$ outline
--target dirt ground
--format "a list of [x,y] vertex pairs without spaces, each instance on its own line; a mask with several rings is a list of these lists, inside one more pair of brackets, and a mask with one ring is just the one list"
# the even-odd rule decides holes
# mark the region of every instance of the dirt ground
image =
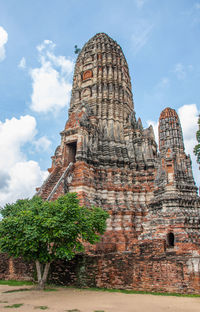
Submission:
[[[32,290],[28,291],[22,291],[6,293],[7,291],[31,288],[31,286],[12,286],[0,285],[0,311],[18,311],[22,312],[37,311],[47,310],[45,311],[68,312],[124,312],[160,312],[164,311],[171,312],[200,312],[200,298],[177,297],[163,296],[146,295],[115,293],[85,290],[81,290],[70,288],[58,288],[58,290],[49,292]],[[12,306],[16,304],[24,304],[20,307]]]

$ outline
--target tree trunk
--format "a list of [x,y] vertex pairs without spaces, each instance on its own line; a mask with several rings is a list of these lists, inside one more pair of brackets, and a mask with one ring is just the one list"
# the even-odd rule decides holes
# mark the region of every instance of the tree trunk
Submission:
[[49,270],[50,266],[50,262],[45,264],[44,270],[42,275],[42,267],[41,263],[37,260],[35,261],[36,265],[37,274],[38,284],[37,289],[39,290],[43,290],[45,288],[45,284],[47,280]]

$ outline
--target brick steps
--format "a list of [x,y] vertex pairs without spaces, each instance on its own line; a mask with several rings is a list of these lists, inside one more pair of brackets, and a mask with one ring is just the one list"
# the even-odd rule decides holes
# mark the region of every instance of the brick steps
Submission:
[[62,175],[66,168],[67,167],[63,167],[57,166],[52,172],[46,182],[42,187],[39,194],[44,200],[46,200],[51,192],[55,185],[58,181]]

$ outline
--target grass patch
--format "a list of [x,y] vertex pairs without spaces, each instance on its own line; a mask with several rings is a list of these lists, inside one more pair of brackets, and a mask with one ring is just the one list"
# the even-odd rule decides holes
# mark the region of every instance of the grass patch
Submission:
[[93,312],[106,312],[103,310],[96,310]]
[[45,288],[44,290],[45,292],[49,292],[58,291],[58,289],[52,288]]
[[76,309],[69,309],[71,310],[66,310],[66,312],[82,312],[80,310]]
[[36,306],[35,309],[39,309],[44,310],[48,309],[48,306]]
[[30,291],[33,289],[25,288],[23,289],[21,289],[9,290],[2,293],[10,293],[21,292],[26,291]]
[[33,282],[29,281],[24,281],[8,280],[0,280],[0,285],[16,286],[32,285],[34,284]]
[[200,297],[200,294],[181,294],[177,293],[159,292],[141,291],[134,290],[116,289],[97,288],[96,288],[78,288],[80,289],[92,291],[100,291],[120,293],[131,294],[146,294],[160,296],[168,296],[185,297]]
[[22,304],[14,304],[12,305],[4,306],[4,308],[18,308],[24,305]]
[[[167,296],[186,297],[200,297],[200,294],[183,294],[177,293],[159,292],[141,291],[133,290],[117,289],[97,288],[80,288],[72,286],[64,286],[49,284],[48,287],[67,288],[73,288],[81,290],[98,291],[112,292],[116,292],[128,294],[146,294],[160,296]],[[7,280],[0,280],[0,285],[18,286],[29,285],[34,285],[34,283],[30,281],[25,281]],[[33,290],[31,289],[21,289],[19,290],[13,290],[4,292],[4,293],[11,292],[20,291],[24,291]],[[47,292],[52,291],[56,291],[59,289],[53,288],[47,288],[43,290]],[[79,310],[74,309],[76,310],[67,310],[67,312],[79,312]]]

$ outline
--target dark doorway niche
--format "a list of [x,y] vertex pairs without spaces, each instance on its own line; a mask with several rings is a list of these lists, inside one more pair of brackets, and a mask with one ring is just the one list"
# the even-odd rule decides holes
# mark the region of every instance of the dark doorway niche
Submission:
[[174,246],[174,242],[175,238],[173,233],[171,232],[167,234],[167,243],[168,247],[173,248]]
[[76,156],[77,146],[77,142],[75,141],[76,142],[69,143],[67,144],[68,156],[68,163],[73,162],[73,163],[76,162]]

